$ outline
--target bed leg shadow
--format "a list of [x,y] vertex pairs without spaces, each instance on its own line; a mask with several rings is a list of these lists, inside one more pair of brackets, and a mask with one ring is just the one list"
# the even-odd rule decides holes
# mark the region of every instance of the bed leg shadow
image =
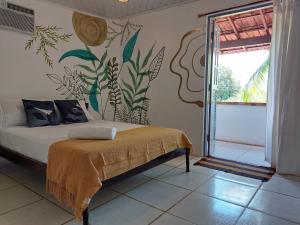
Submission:
[[83,213],[83,225],[89,225],[89,213],[88,208],[86,208]]

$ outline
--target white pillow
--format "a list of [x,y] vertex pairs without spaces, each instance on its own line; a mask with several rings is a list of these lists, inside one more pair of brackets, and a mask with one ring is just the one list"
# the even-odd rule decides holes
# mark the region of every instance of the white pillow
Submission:
[[96,126],[90,125],[92,126],[80,126],[72,128],[69,130],[68,137],[72,139],[87,139],[106,140],[114,140],[116,135],[116,128],[112,127],[106,127]]
[[0,105],[1,105],[2,113],[2,123],[3,127],[20,126],[24,126],[27,124],[25,110],[24,112],[24,108],[21,98],[20,100],[16,100],[9,99],[5,100],[1,100]]
[[85,102],[84,100],[78,100],[78,101],[86,116],[89,122],[90,121],[95,121],[95,119],[90,113],[86,107]]

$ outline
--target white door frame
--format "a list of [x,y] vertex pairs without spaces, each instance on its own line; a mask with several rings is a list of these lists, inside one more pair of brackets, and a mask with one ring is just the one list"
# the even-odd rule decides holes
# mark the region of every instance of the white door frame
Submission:
[[247,11],[251,11],[260,8],[266,8],[272,6],[272,1],[267,1],[269,2],[264,2],[254,3],[250,5],[238,7],[233,9],[223,10],[225,11],[219,11],[216,13],[208,14],[206,23],[207,31],[206,45],[205,74],[205,78],[204,99],[205,103],[204,106],[203,129],[203,149],[202,156],[209,156],[210,152],[209,146],[210,134],[210,109],[212,81],[212,56],[213,58],[212,51],[214,46],[212,45],[211,41],[213,38],[213,34],[211,28],[211,24],[213,20],[217,17],[228,15],[237,14]]

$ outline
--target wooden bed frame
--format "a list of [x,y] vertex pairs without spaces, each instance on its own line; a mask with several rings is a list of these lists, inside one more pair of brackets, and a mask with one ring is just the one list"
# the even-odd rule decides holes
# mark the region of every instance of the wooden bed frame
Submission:
[[[133,169],[115,177],[109,179],[102,182],[104,187],[110,186],[127,178],[135,175],[151,168],[182,155],[186,155],[186,172],[190,171],[189,164],[190,166],[189,157],[190,153],[190,149],[176,149],[172,151],[153,160],[145,164]],[[46,174],[47,164],[38,161],[16,152],[7,148],[0,146],[0,156],[8,160],[25,168],[30,169],[42,174]],[[89,213],[88,208],[83,212],[83,225],[89,225]]]

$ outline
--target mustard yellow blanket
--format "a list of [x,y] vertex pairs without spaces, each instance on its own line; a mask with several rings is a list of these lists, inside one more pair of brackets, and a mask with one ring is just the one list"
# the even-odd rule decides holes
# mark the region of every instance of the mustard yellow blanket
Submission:
[[67,140],[54,143],[50,148],[48,156],[47,177],[47,192],[55,196],[57,199],[73,209],[76,218],[80,219],[84,210],[88,207],[91,198],[102,186],[101,181],[114,177],[146,163],[177,148],[192,148],[191,143],[187,137],[182,131],[174,129],[155,127],[150,126],[118,132],[115,140]]

